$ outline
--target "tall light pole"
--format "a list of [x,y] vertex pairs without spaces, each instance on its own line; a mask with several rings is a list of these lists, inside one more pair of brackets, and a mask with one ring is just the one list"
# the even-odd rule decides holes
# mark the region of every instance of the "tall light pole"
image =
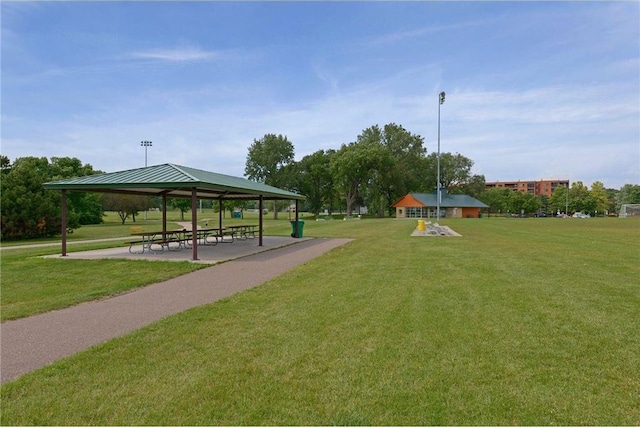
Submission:
[[566,187],[566,202],[565,213],[568,217],[568,213],[569,195],[569,182],[568,180]]
[[439,223],[440,217],[441,192],[440,175],[440,106],[444,103],[445,99],[445,93],[444,91],[439,94],[438,117],[438,137],[437,160],[437,191],[436,195],[437,199],[437,220]]
[[144,140],[146,141],[141,141],[140,145],[144,147],[145,147],[145,167],[147,167],[147,151],[148,147],[152,146],[152,142],[150,141],[148,141]]
[[[145,140],[143,141],[139,144],[145,148],[145,169],[147,166],[147,149],[152,146],[152,142],[150,141]],[[144,218],[146,222],[147,219],[147,213],[148,209],[146,208],[145,207],[144,214]]]

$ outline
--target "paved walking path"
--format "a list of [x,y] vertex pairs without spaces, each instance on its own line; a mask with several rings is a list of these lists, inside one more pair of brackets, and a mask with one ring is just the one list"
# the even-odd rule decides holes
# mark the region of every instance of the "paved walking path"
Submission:
[[[30,244],[7,246],[0,246],[0,251],[8,250],[21,249],[41,247],[52,247],[54,246],[61,247],[61,241],[44,243],[34,244]],[[93,243],[98,242],[119,241],[130,240],[131,236],[126,237],[105,238],[95,239],[90,239],[71,241],[67,241],[67,245]]]
[[115,297],[81,304],[75,306],[1,324],[1,339],[0,382],[4,383],[62,358],[132,331],[173,314],[198,306],[213,302],[238,292],[258,285],[270,279],[350,241],[349,239],[309,239],[287,246],[259,253],[216,265]]

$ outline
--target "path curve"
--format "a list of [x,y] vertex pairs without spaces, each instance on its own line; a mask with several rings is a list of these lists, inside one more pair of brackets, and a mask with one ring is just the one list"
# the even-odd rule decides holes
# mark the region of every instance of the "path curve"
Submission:
[[68,308],[0,324],[1,335],[0,383],[4,383],[55,361],[111,339],[125,334],[168,316],[198,306],[214,302],[238,292],[255,286],[351,241],[350,239],[310,239],[291,245],[259,253],[216,265],[158,283],[115,297],[81,304]]

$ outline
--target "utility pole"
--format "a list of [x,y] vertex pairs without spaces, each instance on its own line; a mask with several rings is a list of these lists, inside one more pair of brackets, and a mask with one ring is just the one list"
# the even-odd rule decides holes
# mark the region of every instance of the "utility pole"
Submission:
[[439,223],[440,217],[441,191],[440,174],[440,106],[444,103],[445,99],[445,93],[444,91],[439,94],[438,117],[438,137],[437,146],[438,144],[437,151],[437,191],[436,195],[437,199],[437,220]]

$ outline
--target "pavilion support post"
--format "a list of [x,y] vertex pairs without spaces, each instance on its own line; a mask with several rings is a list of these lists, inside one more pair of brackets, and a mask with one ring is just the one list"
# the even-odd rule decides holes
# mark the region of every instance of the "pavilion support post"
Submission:
[[167,214],[167,192],[163,192],[162,195],[162,222],[163,240],[165,239],[166,235]]
[[298,225],[299,220],[299,216],[298,212],[299,208],[299,202],[296,198],[295,203],[295,236],[296,238],[300,238],[299,233],[299,223]]
[[218,223],[220,230],[222,227],[223,207],[223,200],[221,195],[218,200],[219,202],[219,221]]
[[197,247],[198,247],[197,230],[197,211],[198,207],[197,194],[197,190],[194,186],[192,189],[191,203],[192,219],[192,261],[198,260]]
[[263,208],[264,204],[262,195],[260,195],[259,202],[259,246],[263,246]]
[[63,257],[67,255],[67,213],[67,194],[65,188],[61,192],[61,206],[62,204],[61,211],[61,252]]

